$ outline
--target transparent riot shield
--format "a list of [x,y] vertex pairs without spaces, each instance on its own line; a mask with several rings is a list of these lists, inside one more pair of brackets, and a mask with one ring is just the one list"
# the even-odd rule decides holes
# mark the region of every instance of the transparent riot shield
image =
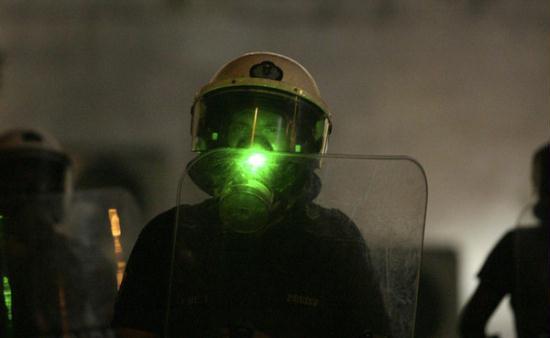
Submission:
[[0,272],[2,280],[0,310],[0,337],[114,337],[113,333],[108,329],[112,315],[117,288],[121,280],[127,258],[138,234],[140,225],[139,214],[133,198],[125,192],[117,190],[99,190],[74,193],[70,195],[32,195],[4,197],[0,199]]
[[333,337],[344,338],[367,337],[413,337],[416,303],[427,197],[427,185],[423,170],[415,161],[405,157],[315,156],[266,152],[255,149],[219,149],[201,155],[189,163],[180,183],[178,205],[173,236],[173,248],[164,334],[168,337]]

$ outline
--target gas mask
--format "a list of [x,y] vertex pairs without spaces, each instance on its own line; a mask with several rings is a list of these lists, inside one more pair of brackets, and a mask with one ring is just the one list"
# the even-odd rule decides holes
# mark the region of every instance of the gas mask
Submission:
[[280,218],[284,211],[290,207],[303,196],[308,186],[309,178],[312,174],[316,164],[315,160],[287,154],[268,151],[258,147],[237,149],[231,148],[220,148],[200,155],[188,165],[188,171],[191,178],[198,187],[218,200],[218,209],[219,217],[226,230],[244,234],[259,233]]

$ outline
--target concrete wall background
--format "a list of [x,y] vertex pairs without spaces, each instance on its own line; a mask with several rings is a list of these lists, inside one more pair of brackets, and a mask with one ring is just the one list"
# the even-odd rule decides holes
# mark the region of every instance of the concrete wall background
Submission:
[[[195,91],[226,61],[247,51],[270,50],[286,54],[302,62],[314,76],[334,115],[334,130],[329,148],[333,153],[383,154],[408,154],[421,162],[428,174],[429,194],[426,245],[447,246],[458,250],[460,267],[459,292],[461,306],[476,285],[474,275],[495,242],[513,224],[530,197],[530,158],[534,149],[549,138],[550,76],[550,4],[546,1],[410,1],[293,1],[263,2],[244,0],[229,2],[203,1],[91,1],[27,1],[5,0],[0,3],[0,46],[6,57],[0,105],[0,129],[27,125],[46,129],[59,137],[69,150],[122,149],[139,157],[136,166],[148,163],[153,170],[147,177],[149,216],[173,204],[178,173],[189,156],[189,108]],[[491,330],[512,338],[509,316],[502,308],[491,324]]]

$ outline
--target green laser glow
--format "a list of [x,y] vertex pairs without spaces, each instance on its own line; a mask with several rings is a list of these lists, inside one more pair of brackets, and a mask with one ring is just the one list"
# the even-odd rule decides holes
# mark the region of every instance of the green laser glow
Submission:
[[2,263],[3,263],[1,267],[2,279],[3,300],[6,308],[9,322],[8,325],[11,325],[12,320],[13,316],[12,311],[12,293],[10,283],[8,277],[5,275],[7,271],[6,266],[6,254],[4,250],[5,245],[4,230],[4,217],[0,214],[0,256]]
[[5,306],[7,310],[8,318],[9,321],[12,321],[13,316],[12,311],[12,295],[11,288],[8,277],[7,276],[3,276],[2,280],[3,290],[3,295]]
[[258,153],[254,153],[250,157],[249,156],[247,161],[253,170],[255,170],[264,166],[266,162],[266,156],[262,154]]
[[217,132],[213,132],[211,135],[211,139],[215,141],[218,140],[219,134]]
[[241,180],[248,181],[246,180],[266,179],[270,176],[276,165],[272,153],[259,148],[253,148],[240,151],[235,163],[235,175]]

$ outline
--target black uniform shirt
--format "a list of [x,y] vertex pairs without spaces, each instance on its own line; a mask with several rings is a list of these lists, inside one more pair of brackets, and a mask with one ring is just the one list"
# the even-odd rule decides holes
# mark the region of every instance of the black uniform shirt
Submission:
[[548,226],[539,226],[532,228],[516,229],[508,232],[497,244],[488,257],[478,275],[482,282],[487,283],[500,292],[511,296],[511,304],[514,311],[517,333],[519,338],[547,337],[550,333],[550,312],[549,255],[549,239]]
[[[378,284],[371,268],[367,247],[354,223],[341,212],[327,209],[311,203],[289,210],[283,218],[259,236],[244,236],[221,231],[214,200],[208,200],[198,205],[183,207],[175,247],[173,241],[175,210],[171,210],[158,216],[147,225],[140,236],[130,258],[118,297],[113,325],[155,332],[162,335],[167,327],[170,336],[201,337],[224,337],[221,333],[233,330],[260,331],[271,337],[369,337],[369,332],[389,336],[389,323]],[[173,251],[174,259],[172,274],[169,269]],[[169,319],[166,328],[164,319],[167,314]]]

